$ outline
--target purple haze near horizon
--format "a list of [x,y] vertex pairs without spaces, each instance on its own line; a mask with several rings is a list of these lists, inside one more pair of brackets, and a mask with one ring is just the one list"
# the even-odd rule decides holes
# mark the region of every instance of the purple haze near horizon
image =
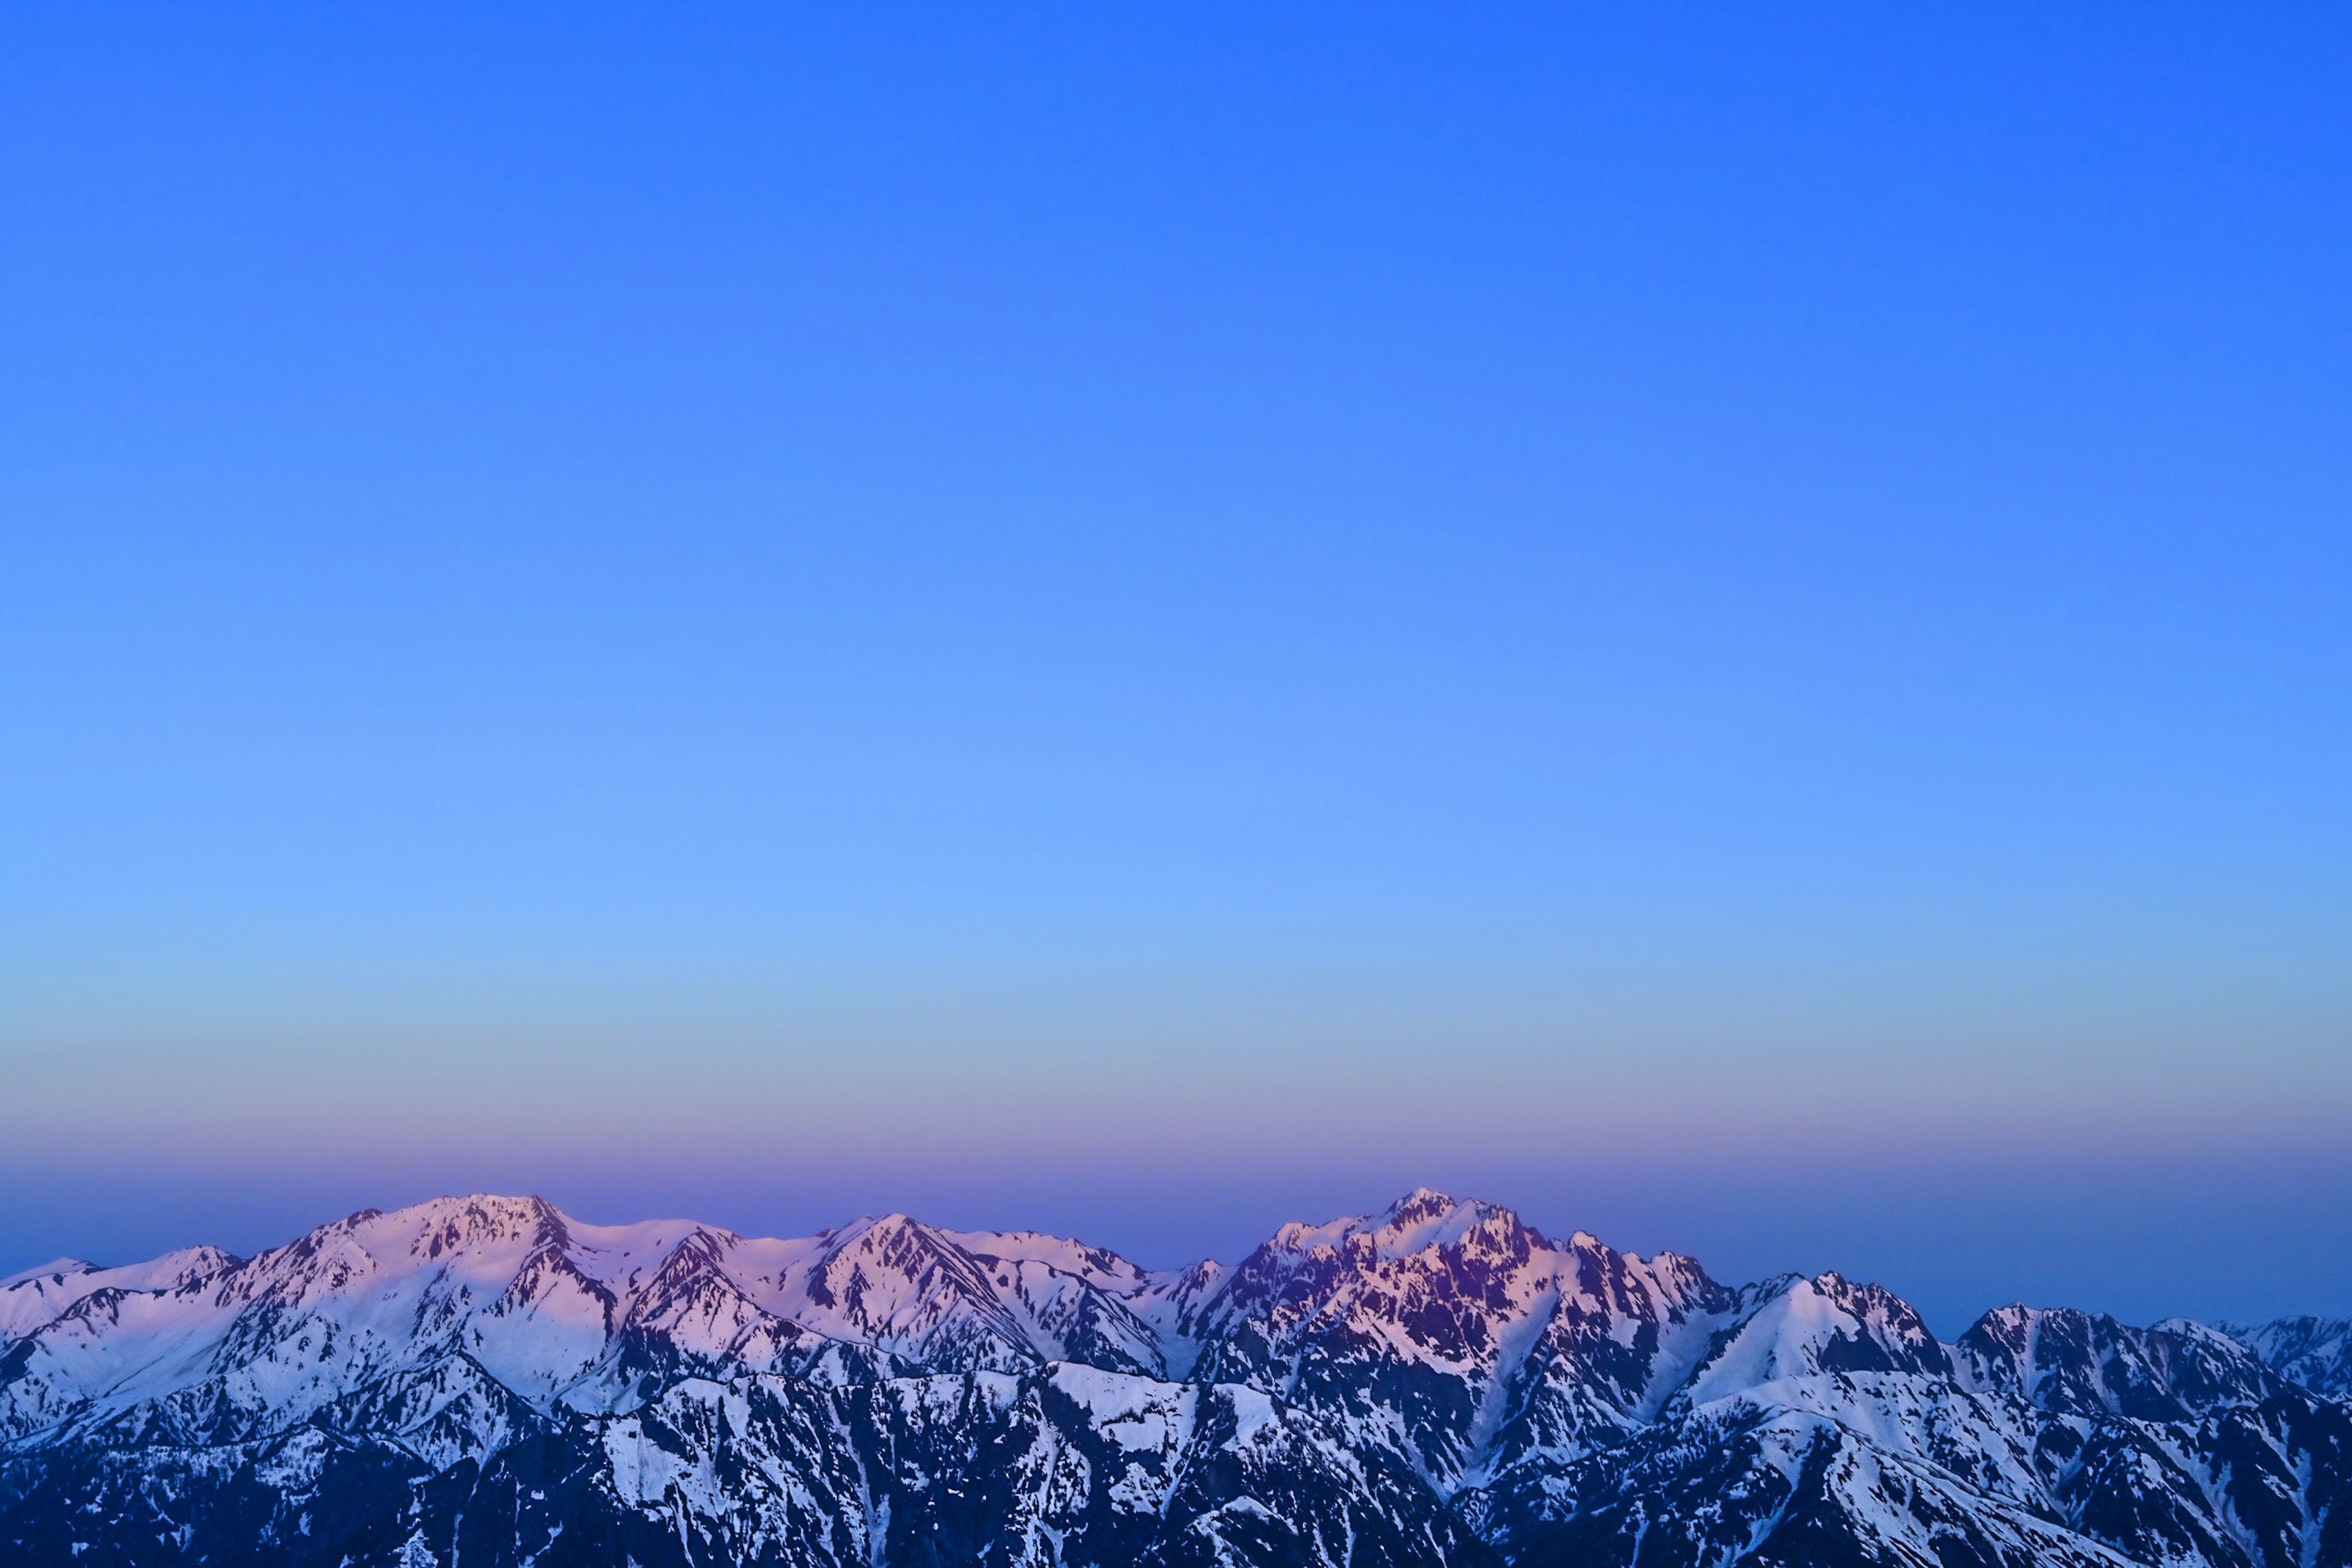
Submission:
[[2239,7],[1557,11],[940,8],[810,13],[260,7],[224,16],[92,5],[0,19],[0,1273],[54,1255],[269,1245],[341,1212],[468,1189],[536,1190],[593,1219],[678,1212],[751,1231],[804,1231],[869,1210],[1076,1232],[1156,1265],[1241,1252],[1281,1221],[1364,1210],[1425,1182],[1738,1278],[1837,1267],[1911,1294],[1943,1332],[2012,1297],[2155,1316],[2352,1310],[2352,19]]

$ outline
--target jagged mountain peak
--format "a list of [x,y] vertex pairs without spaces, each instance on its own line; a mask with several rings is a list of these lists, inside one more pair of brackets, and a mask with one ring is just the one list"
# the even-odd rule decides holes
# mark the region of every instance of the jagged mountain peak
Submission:
[[367,1280],[407,1276],[420,1269],[451,1273],[478,1284],[509,1279],[536,1249],[563,1247],[569,1239],[565,1217],[541,1198],[478,1194],[435,1198],[391,1211],[366,1209],[328,1223],[283,1246],[264,1251],[233,1272],[226,1286],[247,1300],[264,1296],[284,1302],[304,1302],[346,1293]]
[[1785,1276],[1733,1293],[1730,1303],[1713,1302],[1718,1322],[1688,1377],[1670,1399],[1675,1408],[1696,1410],[1726,1401],[1781,1397],[1770,1391],[1797,1387],[1814,1380],[1885,1373],[1940,1378],[1951,1374],[1951,1357],[1908,1303],[1875,1284],[1856,1285],[1836,1273]]
[[1474,1235],[1524,1237],[1536,1247],[1547,1244],[1509,1208],[1477,1199],[1462,1200],[1431,1188],[1419,1187],[1379,1211],[1338,1218],[1317,1226],[1295,1221],[1280,1226],[1260,1251],[1305,1257],[1321,1253],[1363,1252],[1384,1261],[1456,1245]]
[[2222,1332],[2186,1319],[2170,1319],[2148,1328],[2131,1327],[2105,1313],[2011,1305],[1988,1312],[1956,1342],[1953,1352],[1976,1385],[2015,1394],[2047,1410],[2160,1421],[2190,1420],[2221,1405],[2259,1404],[2276,1392],[2280,1379],[2255,1352]]
[[837,1244],[866,1234],[877,1234],[886,1237],[909,1232],[928,1232],[932,1228],[905,1212],[894,1210],[885,1214],[861,1215],[844,1225],[821,1232],[822,1236]]
[[934,1227],[901,1214],[867,1217],[821,1236],[819,1255],[803,1270],[777,1277],[781,1296],[799,1303],[777,1309],[827,1333],[916,1360],[1006,1372],[1068,1358],[1123,1371],[1163,1371],[1168,1358],[1156,1332],[1129,1305],[1155,1283],[1153,1277],[1105,1249],[1037,1233],[958,1233]]
[[2262,1358],[2272,1369],[2299,1384],[2340,1399],[2352,1401],[2352,1318],[2333,1319],[2313,1315],[2296,1315],[2258,1324],[2229,1323],[2219,1325],[2230,1336]]

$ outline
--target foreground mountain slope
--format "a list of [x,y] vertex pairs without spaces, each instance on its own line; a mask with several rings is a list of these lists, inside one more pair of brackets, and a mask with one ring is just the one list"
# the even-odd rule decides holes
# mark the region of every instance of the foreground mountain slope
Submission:
[[1687,1258],[1622,1254],[1583,1234],[1550,1239],[1506,1209],[1422,1190],[1373,1215],[1282,1229],[1237,1266],[1146,1271],[1102,1249],[1034,1233],[954,1233],[892,1215],[795,1240],[755,1240],[687,1221],[589,1226],[533,1198],[473,1197],[356,1215],[248,1260],[201,1248],[122,1270],[62,1262],[0,1284],[0,1549],[25,1563],[1613,1563],[2209,1564],[2225,1568],[2352,1568],[2352,1410],[2274,1367],[2324,1363],[2325,1333],[2234,1339],[2185,1321],[2138,1330],[2085,1314],[2003,1308],[1945,1345],[1898,1297],[1832,1274],[1725,1287]]

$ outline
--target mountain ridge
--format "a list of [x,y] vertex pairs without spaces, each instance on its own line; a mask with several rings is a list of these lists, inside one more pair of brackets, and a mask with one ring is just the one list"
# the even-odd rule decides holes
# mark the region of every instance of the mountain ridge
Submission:
[[[962,1551],[1026,1563],[1345,1562],[1373,1536],[1394,1563],[2138,1563],[2241,1568],[2352,1568],[2352,1405],[2326,1383],[2346,1339],[2319,1319],[2224,1331],[2177,1319],[2142,1330],[2071,1309],[1996,1308],[1948,1345],[1894,1292],[1832,1272],[1727,1287],[1685,1256],[1619,1252],[1582,1230],[1555,1240],[1503,1206],[1421,1188],[1370,1214],[1282,1227],[1238,1263],[1146,1270],[1108,1249],[1034,1231],[951,1231],[892,1213],[783,1240],[682,1220],[591,1226],[538,1198],[478,1194],[349,1215],[248,1258],[200,1247],[110,1270],[67,1259],[0,1283],[0,1535],[25,1562],[197,1562],[255,1532],[243,1559],[292,1563],[589,1563],[609,1546],[637,1562],[918,1563]],[[570,1478],[557,1508],[532,1467]]]

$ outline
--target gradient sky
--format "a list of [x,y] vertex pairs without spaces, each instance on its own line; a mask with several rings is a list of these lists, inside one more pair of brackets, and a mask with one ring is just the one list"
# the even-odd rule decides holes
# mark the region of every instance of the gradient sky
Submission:
[[349,1209],[479,1187],[540,1191],[594,1220],[676,1213],[794,1234],[867,1210],[1077,1231],[1156,1265],[1240,1252],[1280,1220],[1368,1208],[1424,1180],[1517,1204],[1539,1226],[1693,1252],[1727,1279],[1834,1266],[1909,1293],[1943,1332],[2011,1298],[2156,1316],[2352,1310],[2352,13],[2324,6],[12,6],[0,48],[0,1274],[60,1252],[114,1258],[200,1239],[252,1249]]

